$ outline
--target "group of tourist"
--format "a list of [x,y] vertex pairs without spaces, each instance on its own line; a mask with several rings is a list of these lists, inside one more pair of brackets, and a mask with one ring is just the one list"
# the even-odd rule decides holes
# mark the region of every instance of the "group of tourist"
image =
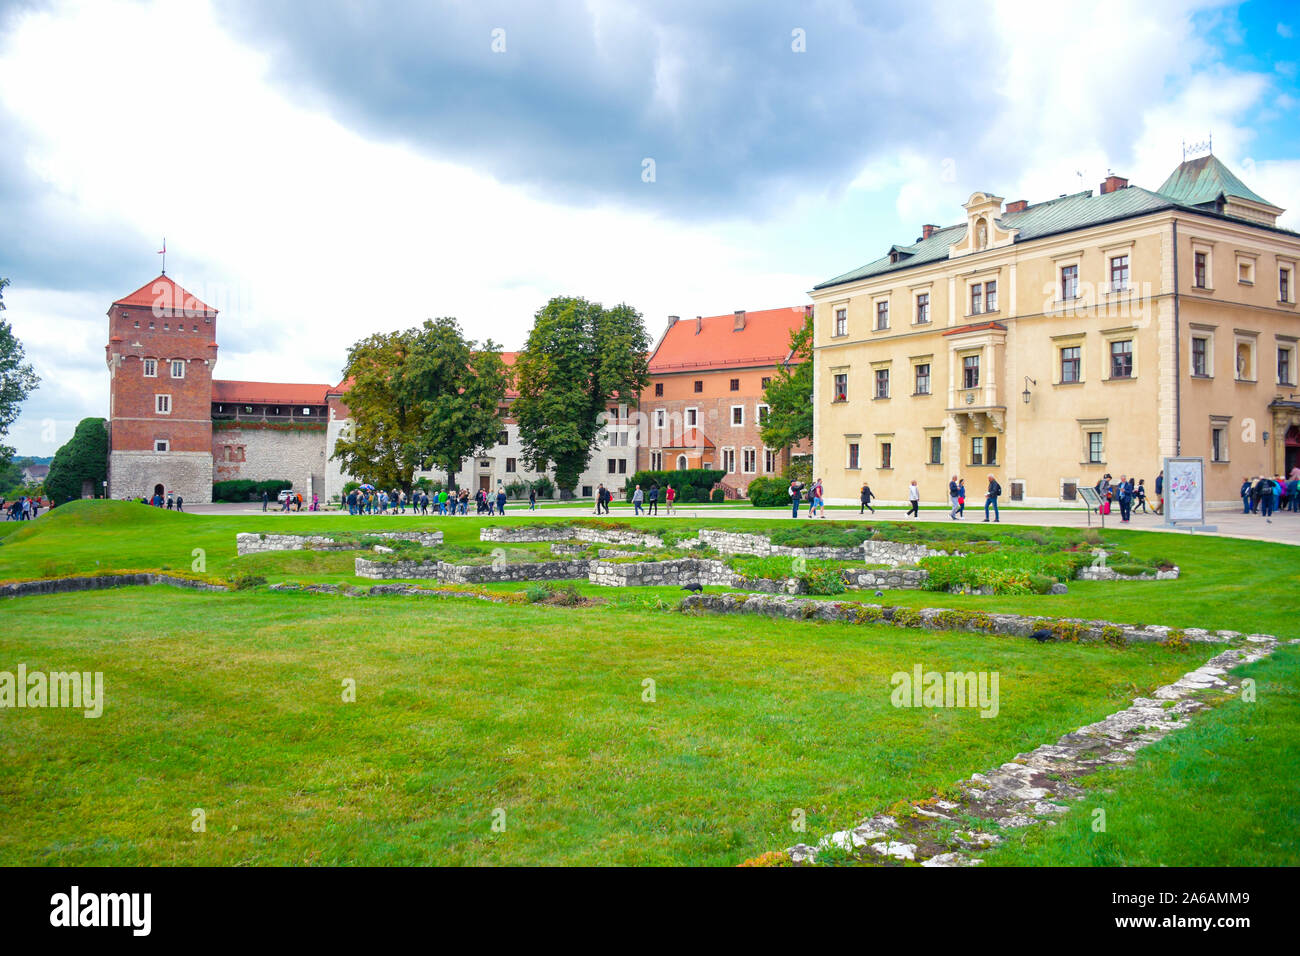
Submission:
[[[635,486],[632,497],[635,515],[641,515],[644,511],[645,515],[659,514],[658,505],[660,498],[660,489],[657,482],[652,482],[648,491],[644,491],[639,484]],[[669,483],[664,490],[664,499],[666,506],[666,513],[670,515],[674,513],[674,505],[676,498],[676,490]],[[604,514],[608,514],[608,502],[611,494],[601,484],[600,490],[605,496]],[[598,501],[597,514],[601,513],[599,505],[600,498],[598,493]]]
[[1279,511],[1300,512],[1300,465],[1292,469],[1289,477],[1278,475],[1271,477],[1266,476],[1244,477],[1239,493],[1243,503],[1243,514],[1261,514],[1270,524],[1272,515]]
[[23,495],[10,502],[0,496],[0,511],[4,512],[6,520],[31,520],[38,516],[42,504],[41,499],[30,496]]
[[[350,515],[392,514],[435,515],[467,515],[471,499],[475,501],[476,515],[505,515],[507,495],[503,487],[499,487],[494,495],[482,488],[473,496],[468,489],[442,489],[432,492],[419,490],[408,493],[399,489],[389,491],[361,488],[350,490],[343,501]],[[536,491],[529,489],[529,510],[536,510]]]

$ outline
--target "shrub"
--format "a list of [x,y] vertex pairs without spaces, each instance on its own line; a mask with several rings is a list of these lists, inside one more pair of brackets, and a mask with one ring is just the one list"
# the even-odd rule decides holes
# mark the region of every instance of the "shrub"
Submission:
[[747,496],[752,505],[759,508],[789,506],[788,483],[776,477],[765,476],[753,479],[748,485]]
[[[93,496],[103,495],[103,482],[107,476],[108,442],[106,421],[101,418],[86,418],[79,422],[71,439],[57,450],[52,460],[44,484],[44,491],[52,502],[60,503],[70,498],[80,498],[84,484],[89,481]],[[146,490],[152,495],[152,485]]]
[[260,498],[264,491],[270,500],[275,500],[280,491],[292,488],[292,482],[287,480],[254,481],[239,479],[213,483],[212,498],[213,502],[245,502]]
[[267,580],[264,576],[245,572],[232,572],[228,579],[231,585],[237,590],[243,590],[266,584]]
[[549,498],[553,496],[555,488],[554,484],[548,476],[542,475],[532,481],[532,488],[536,493],[538,498]]
[[545,600],[550,596],[551,592],[549,588],[541,584],[533,583],[528,586],[524,592],[528,603],[537,603]]
[[684,470],[645,470],[634,473],[627,481],[624,488],[624,493],[629,501],[636,485],[640,484],[643,490],[656,483],[662,488],[671,483],[678,493],[678,500],[685,502],[698,501],[708,501],[710,492],[726,473],[716,469],[686,469]]
[[726,499],[725,490],[719,487],[712,490],[710,494],[710,500],[714,503],[723,503]]
[[504,486],[506,492],[509,497],[515,499],[519,499],[525,497],[529,487],[526,482],[519,480],[513,480]]
[[797,576],[807,593],[817,595],[832,595],[844,593],[846,589],[846,585],[843,573],[840,569],[828,567],[814,567]]

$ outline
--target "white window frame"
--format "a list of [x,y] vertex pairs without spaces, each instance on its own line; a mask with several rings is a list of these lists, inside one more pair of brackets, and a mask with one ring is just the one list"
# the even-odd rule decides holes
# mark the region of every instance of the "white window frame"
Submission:
[[[1296,339],[1283,338],[1279,336],[1275,338],[1276,348],[1274,366],[1274,372],[1276,383],[1280,386],[1296,387],[1297,383],[1297,374],[1296,361],[1298,352]],[[1288,365],[1291,381],[1283,381],[1278,373],[1277,364],[1277,356],[1283,352],[1289,353]]]
[[151,358],[146,358],[142,360],[143,377],[157,377],[157,359]]
[[[1187,347],[1187,354],[1188,358],[1187,367],[1189,377],[1196,378],[1213,379],[1215,375],[1215,354],[1216,334],[1215,327],[1191,323],[1189,327],[1189,333]],[[1201,338],[1206,340],[1206,367],[1204,375],[1196,375],[1193,370],[1192,358],[1193,354],[1192,339]],[[1233,358],[1234,372],[1235,370],[1235,353]]]
[[734,446],[725,446],[719,449],[721,470],[728,474],[735,474],[737,462],[736,457],[736,450]]
[[170,449],[170,444],[169,439],[154,439],[154,453],[167,453]]
[[[1138,330],[1134,327],[1106,330],[1102,334],[1104,347],[1103,352],[1103,381],[1133,381],[1139,377]],[[1130,354],[1131,358],[1131,375],[1127,377],[1117,377],[1112,374],[1112,356],[1111,349],[1113,342],[1127,341],[1131,342]]]
[[758,465],[757,448],[754,446],[746,446],[741,448],[741,474],[756,474]]
[[[873,332],[891,331],[892,322],[892,307],[889,294],[873,297],[871,319]],[[884,327],[879,324],[881,314],[879,309],[882,303],[885,307],[884,315],[885,323]]]
[[777,467],[777,454],[775,450],[764,446],[763,453],[764,474],[772,474],[776,473]]
[[655,424],[655,428],[662,429],[666,427],[666,409],[662,408],[655,408],[653,411]]
[[155,410],[156,414],[161,414],[170,415],[172,406],[170,393],[166,394],[155,394]]
[[[1231,462],[1231,453],[1230,430],[1231,416],[1210,415],[1209,455],[1208,453],[1208,461],[1213,464],[1225,464]],[[1221,433],[1222,439],[1220,446],[1221,457],[1215,457],[1214,436],[1216,431]]]
[[756,406],[756,412],[755,421],[757,425],[762,425],[767,414],[770,413],[770,406],[765,403],[758,403]]
[[684,415],[683,422],[685,428],[698,428],[699,409],[696,405],[684,408]]
[[[1214,292],[1214,262],[1213,243],[1193,239],[1191,243],[1191,256],[1189,267],[1190,289],[1199,292]],[[1198,253],[1204,254],[1206,258],[1205,280],[1207,284],[1203,286],[1196,285],[1196,257]]]
[[[1278,303],[1294,305],[1296,301],[1296,280],[1297,276],[1296,261],[1279,257],[1277,261],[1277,273],[1274,291]],[[1287,299],[1281,298],[1281,277],[1283,272],[1287,272]]]
[[[912,325],[928,325],[933,324],[934,302],[932,287],[926,287],[913,290],[912,299]],[[918,318],[920,306],[920,300],[922,296],[926,297],[926,317],[923,321]]]
[[[730,423],[732,427],[743,427],[745,423],[745,405],[731,405]],[[739,412],[739,421],[736,420],[737,416],[737,412]]]
[[[185,379],[186,364],[184,360],[173,359],[169,361],[169,369],[171,378],[176,379]],[[176,374],[178,369],[181,374]]]

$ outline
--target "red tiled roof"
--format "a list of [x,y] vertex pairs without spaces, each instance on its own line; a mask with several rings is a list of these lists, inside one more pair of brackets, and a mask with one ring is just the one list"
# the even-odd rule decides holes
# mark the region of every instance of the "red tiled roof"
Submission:
[[746,312],[744,329],[735,331],[735,314],[702,317],[697,335],[695,319],[680,319],[667,330],[650,360],[649,369],[651,375],[683,371],[781,364],[789,355],[789,341],[791,332],[801,327],[805,319],[805,307],[794,307]]
[[326,393],[332,390],[327,384],[270,383],[222,380],[212,380],[212,402],[238,404],[270,404],[311,406],[326,404]]
[[112,304],[148,308],[166,311],[180,311],[201,313],[215,316],[217,311],[204,303],[163,274],[126,296]]

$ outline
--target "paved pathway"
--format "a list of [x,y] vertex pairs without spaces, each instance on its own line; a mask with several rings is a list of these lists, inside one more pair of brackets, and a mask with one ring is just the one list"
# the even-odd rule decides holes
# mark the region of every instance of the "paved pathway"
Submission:
[[[1244,515],[1238,509],[1213,511],[1207,514],[1207,524],[1217,528],[1215,535],[1300,545],[1300,514],[1287,512],[1275,515],[1271,522],[1257,515]],[[1100,527],[1100,516],[1088,513],[1082,508],[1066,509],[1003,509],[1001,523],[1045,527]],[[676,509],[676,517],[793,520],[786,509],[760,509],[744,506],[683,506]],[[876,514],[864,516],[866,520],[952,522],[947,507],[928,509],[922,507],[919,519],[905,517],[903,508],[878,508]],[[1117,513],[1106,518],[1105,527],[1187,534],[1187,530],[1167,527],[1160,516],[1138,513],[1128,525],[1121,524]],[[592,514],[590,506],[543,508],[531,513],[526,507],[509,504],[506,516],[586,517]],[[260,505],[223,504],[191,505],[187,510],[200,514],[261,514]],[[657,520],[654,516],[637,518],[629,507],[615,504],[611,519],[644,521],[650,524]],[[831,507],[828,519],[855,520],[859,518],[858,509]],[[292,512],[286,514],[272,508],[266,514],[286,518],[337,513],[333,512]],[[968,508],[963,523],[982,523],[982,509]],[[799,521],[807,521],[807,511],[801,509]],[[406,520],[410,514],[393,516],[394,521]]]

